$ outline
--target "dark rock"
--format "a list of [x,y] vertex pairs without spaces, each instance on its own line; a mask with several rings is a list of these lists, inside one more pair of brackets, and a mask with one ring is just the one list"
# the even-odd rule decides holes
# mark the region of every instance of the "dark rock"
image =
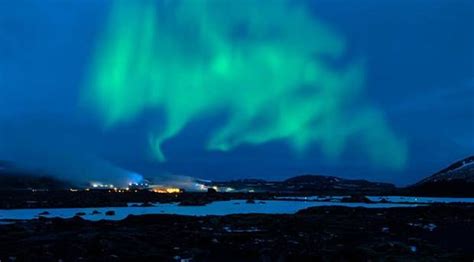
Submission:
[[213,188],[208,188],[207,191],[208,194],[213,194],[217,193],[217,190]]
[[271,215],[259,214],[195,217],[190,216],[158,215],[130,216],[123,220],[113,221],[105,220],[94,222],[76,217],[72,219],[54,219],[32,220],[0,227],[2,244],[0,248],[0,258],[16,257],[18,261],[56,261],[60,258],[65,261],[76,261],[80,258],[85,261],[169,261],[176,257],[198,261],[430,261],[434,260],[453,261],[471,261],[474,254],[474,248],[468,240],[474,233],[474,205],[433,205],[421,207],[380,209],[376,208],[314,207],[301,211],[294,215]]
[[179,204],[181,206],[202,206],[206,205],[211,202],[211,201],[203,199],[184,199],[186,200],[182,200]]
[[107,211],[105,213],[106,216],[114,216],[116,214],[115,211],[111,210]]
[[373,203],[372,201],[365,196],[361,195],[353,195],[349,197],[345,197],[341,199],[341,202],[350,203]]

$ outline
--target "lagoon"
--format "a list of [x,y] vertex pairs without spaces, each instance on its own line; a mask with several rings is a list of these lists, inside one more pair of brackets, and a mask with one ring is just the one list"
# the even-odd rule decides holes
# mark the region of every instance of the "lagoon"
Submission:
[[[149,207],[139,207],[135,206],[121,207],[80,208],[53,208],[0,210],[0,220],[24,220],[35,219],[41,216],[50,218],[54,217],[65,218],[71,218],[80,212],[86,213],[81,218],[94,221],[105,219],[106,220],[121,220],[125,218],[129,215],[168,214],[192,216],[223,215],[256,213],[263,214],[293,214],[305,208],[319,206],[339,206],[354,207],[377,208],[410,207],[415,207],[419,204],[403,203],[345,203],[326,201],[303,201],[281,200],[257,201],[253,204],[248,203],[244,200],[232,200],[230,201],[219,201],[213,202],[204,206],[181,206],[176,203],[155,204]],[[114,211],[116,215],[110,216],[104,215],[108,211]]]

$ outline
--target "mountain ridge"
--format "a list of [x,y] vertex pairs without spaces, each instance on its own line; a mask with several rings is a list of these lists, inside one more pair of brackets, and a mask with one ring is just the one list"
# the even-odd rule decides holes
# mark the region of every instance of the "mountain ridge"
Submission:
[[474,156],[470,156],[458,161],[457,161],[445,168],[433,174],[406,188],[406,191],[414,195],[443,196],[470,197],[474,197]]

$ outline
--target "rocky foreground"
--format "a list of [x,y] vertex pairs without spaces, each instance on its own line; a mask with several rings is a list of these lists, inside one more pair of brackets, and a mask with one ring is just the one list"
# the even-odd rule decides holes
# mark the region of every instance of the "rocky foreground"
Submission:
[[397,261],[435,261],[439,260],[454,261],[472,261],[474,257],[474,246],[471,241],[474,234],[474,206],[464,205],[434,205],[424,207],[408,208],[374,209],[335,207],[317,207],[304,210],[295,215],[242,215],[195,217],[165,215],[131,216],[121,221],[109,221],[89,222],[78,217],[71,219],[44,219],[17,222],[7,225],[0,225],[0,261],[35,261],[370,261],[390,260]]

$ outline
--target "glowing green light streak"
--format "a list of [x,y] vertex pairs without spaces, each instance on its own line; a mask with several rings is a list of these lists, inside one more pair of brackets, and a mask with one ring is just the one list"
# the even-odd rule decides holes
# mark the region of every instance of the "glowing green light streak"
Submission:
[[338,156],[344,151],[349,139],[358,139],[370,158],[377,163],[399,168],[404,166],[406,157],[406,146],[391,132],[382,114],[363,99],[361,92],[364,76],[363,66],[357,61],[338,69],[328,66],[327,59],[340,59],[347,46],[341,36],[313,17],[301,6],[282,0],[263,1],[245,0],[208,0],[164,1],[158,2],[117,0],[112,8],[109,22],[98,47],[89,78],[86,95],[97,107],[108,127],[134,119],[146,109],[163,109],[166,117],[165,125],[150,133],[150,144],[155,156],[162,161],[166,158],[161,149],[162,143],[179,133],[189,122],[219,111],[226,111],[230,117],[219,129],[215,130],[207,146],[209,150],[230,150],[242,144],[260,144],[276,140],[286,140],[296,151],[303,152],[310,144],[318,144],[327,155]]

